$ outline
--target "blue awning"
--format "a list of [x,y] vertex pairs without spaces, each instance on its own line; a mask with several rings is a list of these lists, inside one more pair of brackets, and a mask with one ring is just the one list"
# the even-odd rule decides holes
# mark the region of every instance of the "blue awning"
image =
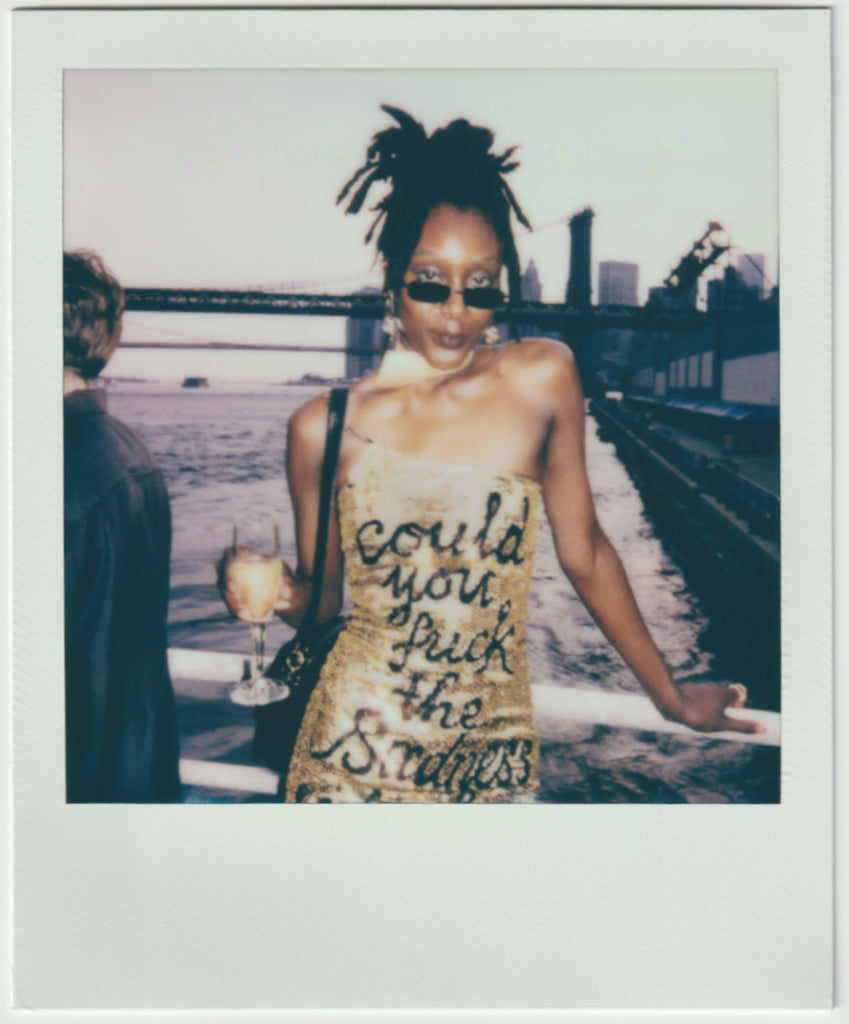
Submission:
[[730,403],[701,401],[683,397],[675,397],[667,399],[666,406],[670,408],[738,422],[778,422],[778,406],[764,406],[745,403]]

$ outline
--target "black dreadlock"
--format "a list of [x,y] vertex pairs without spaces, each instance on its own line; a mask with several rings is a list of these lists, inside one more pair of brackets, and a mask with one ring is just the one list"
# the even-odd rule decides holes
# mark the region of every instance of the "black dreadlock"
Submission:
[[475,209],[492,224],[500,243],[508,277],[508,306],[521,297],[521,271],[511,225],[511,210],[524,227],[531,227],[504,177],[519,165],[510,160],[516,146],[499,155],[490,151],[494,137],[491,131],[458,118],[428,137],[422,125],[403,110],[383,104],[380,108],[393,117],[398,124],[375,134],[368,148],[366,161],[348,181],[336,199],[340,204],[357,185],[345,213],[356,214],[362,207],[373,185],[379,182],[391,182],[391,190],[372,208],[377,214],[364,238],[368,244],[380,225],[376,246],[386,263],[384,288],[397,295],[428,215],[434,207],[444,203],[462,210]]

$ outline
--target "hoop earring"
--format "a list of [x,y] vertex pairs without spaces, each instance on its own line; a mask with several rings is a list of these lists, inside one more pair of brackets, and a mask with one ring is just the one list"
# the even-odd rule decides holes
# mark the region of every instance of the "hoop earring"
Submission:
[[390,347],[396,347],[401,328],[401,322],[399,317],[395,313],[394,293],[391,291],[386,292],[386,312],[381,326],[382,332],[388,336],[388,343]]
[[498,342],[500,335],[499,329],[495,325],[491,325],[485,329],[482,336],[485,345],[492,345]]

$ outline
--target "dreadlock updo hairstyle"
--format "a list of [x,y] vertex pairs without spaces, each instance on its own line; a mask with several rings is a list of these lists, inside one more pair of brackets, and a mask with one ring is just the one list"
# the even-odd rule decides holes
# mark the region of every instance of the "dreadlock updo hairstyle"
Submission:
[[340,203],[354,190],[345,213],[358,213],[375,183],[390,182],[390,191],[371,209],[378,212],[365,238],[367,244],[378,230],[376,245],[386,264],[384,289],[397,295],[429,214],[437,205],[446,204],[462,210],[474,209],[492,224],[500,243],[508,277],[508,305],[521,296],[521,269],[511,226],[511,211],[524,227],[531,227],[504,177],[519,165],[510,160],[516,146],[499,155],[491,151],[494,136],[490,130],[458,118],[428,137],[422,125],[403,110],[383,104],[380,108],[393,117],[397,125],[376,133],[368,147],[366,161],[341,190],[336,203]]

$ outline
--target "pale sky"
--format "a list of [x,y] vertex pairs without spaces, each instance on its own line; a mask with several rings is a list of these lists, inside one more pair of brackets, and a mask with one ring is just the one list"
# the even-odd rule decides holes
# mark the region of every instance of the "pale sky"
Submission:
[[[372,248],[362,244],[371,216],[346,217],[334,201],[341,186],[361,163],[372,134],[394,122],[378,108],[381,102],[403,107],[431,130],[460,115],[494,130],[496,151],[518,144],[521,166],[508,180],[536,231],[516,235],[523,267],[533,257],[548,301],[563,301],[568,272],[568,217],[588,205],[593,207],[593,279],[601,259],[639,263],[640,300],[666,276],[712,219],[722,223],[739,252],[765,253],[767,279],[777,282],[777,80],[771,71],[212,71],[67,71],[64,78],[65,142],[64,208],[65,248],[95,248],[125,286],[222,287],[302,285],[301,291],[347,291],[380,282]],[[342,344],[342,319],[127,313],[124,340],[262,340],[301,344]],[[231,379],[287,379],[305,372],[340,373],[341,356],[257,355],[119,350],[107,374],[172,379],[192,374]]]

